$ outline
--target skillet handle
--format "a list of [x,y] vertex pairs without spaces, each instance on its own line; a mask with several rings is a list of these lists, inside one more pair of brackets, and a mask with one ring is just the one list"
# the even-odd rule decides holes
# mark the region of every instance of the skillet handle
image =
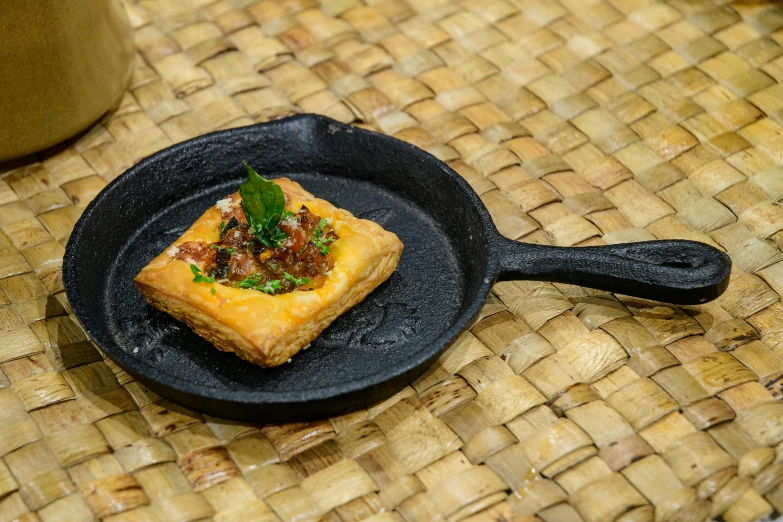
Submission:
[[697,304],[713,300],[723,293],[728,285],[732,262],[726,254],[704,243],[682,240],[671,240],[630,243],[593,247],[554,247],[521,243],[501,237],[498,241],[500,277],[568,283],[643,298],[677,304]]

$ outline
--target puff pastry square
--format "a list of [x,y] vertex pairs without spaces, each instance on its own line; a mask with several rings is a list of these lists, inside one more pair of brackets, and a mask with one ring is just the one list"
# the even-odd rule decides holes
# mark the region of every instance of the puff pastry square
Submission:
[[167,313],[186,324],[221,350],[233,352],[247,361],[265,367],[281,365],[313,340],[340,315],[361,301],[392,274],[398,263],[403,247],[397,236],[371,221],[356,218],[352,214],[310,194],[297,183],[285,178],[272,179],[284,192],[287,210],[297,212],[304,204],[314,214],[331,220],[331,226],[340,238],[329,246],[335,265],[322,287],[312,290],[269,295],[257,290],[232,287],[219,284],[196,283],[188,261],[175,258],[172,254],[181,244],[193,241],[214,242],[219,239],[219,228],[224,211],[216,205],[209,208],[184,234],[140,271],[134,281],[148,304]]

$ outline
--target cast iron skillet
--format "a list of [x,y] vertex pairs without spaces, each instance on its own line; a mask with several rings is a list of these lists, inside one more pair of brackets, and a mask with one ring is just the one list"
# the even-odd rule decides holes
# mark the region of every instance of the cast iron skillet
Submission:
[[[186,406],[219,416],[258,421],[286,421],[332,416],[362,407],[389,396],[421,375],[442,351],[469,326],[482,306],[493,282],[500,276],[570,283],[656,300],[684,304],[701,303],[718,297],[727,287],[731,263],[726,255],[704,244],[685,241],[663,241],[584,248],[560,248],[518,243],[500,236],[478,196],[461,177],[436,158],[404,142],[315,115],[299,115],[282,120],[209,134],[168,148],[140,162],[107,186],[89,205],[74,228],[64,257],[64,282],[71,305],[86,331],[115,362],[152,390]],[[278,368],[262,369],[222,352],[167,315],[145,305],[132,280],[142,267],[174,240],[215,201],[234,191],[246,176],[241,161],[246,160],[266,177],[287,176],[299,182],[309,191],[397,233],[406,246],[395,274],[365,300],[340,318],[306,349]]]

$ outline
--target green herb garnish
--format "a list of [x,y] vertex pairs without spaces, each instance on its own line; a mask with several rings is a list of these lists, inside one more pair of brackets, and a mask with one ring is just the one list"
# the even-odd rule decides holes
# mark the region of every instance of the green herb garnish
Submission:
[[219,234],[221,237],[225,228],[226,224],[223,220],[219,224]]
[[200,283],[198,282],[213,283],[216,281],[214,276],[206,277],[201,271],[197,265],[191,263],[190,268],[195,277],[194,276],[193,282]]
[[269,280],[259,289],[263,292],[269,294],[274,294],[276,290],[282,289],[280,280]]
[[276,184],[263,178],[254,169],[244,162],[248,175],[247,181],[240,185],[240,193],[251,233],[265,246],[269,248],[276,248],[287,236],[278,226],[283,218],[285,202],[285,198],[281,188]]
[[216,294],[216,290],[213,286],[210,291],[212,295],[215,295]]
[[240,288],[253,289],[260,284],[260,276],[249,276],[242,280],[235,283],[234,286]]
[[298,278],[284,271],[283,276],[286,280],[287,280],[291,282],[297,287],[304,284],[308,284],[311,282],[309,278]]
[[261,282],[261,276],[257,275],[248,277],[238,282],[233,285],[239,288],[250,289],[261,291],[268,294],[274,294],[276,290],[282,289],[281,282],[280,280],[271,280],[264,283]]
[[213,249],[219,250],[225,252],[229,254],[233,254],[234,253],[234,249],[232,248],[224,247],[214,244],[210,244],[208,248]]
[[325,236],[324,232],[324,228],[327,224],[326,218],[322,218],[319,222],[317,227],[313,229],[311,240],[316,247],[320,249],[321,252],[324,256],[329,254],[329,250],[327,245],[335,240],[335,238],[330,238]]

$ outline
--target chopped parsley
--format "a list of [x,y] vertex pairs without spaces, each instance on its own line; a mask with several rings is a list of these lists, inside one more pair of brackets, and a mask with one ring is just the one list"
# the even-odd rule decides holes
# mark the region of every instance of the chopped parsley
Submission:
[[[265,282],[262,282],[262,275],[253,275],[235,283],[234,286],[238,288],[257,290],[269,294],[273,294],[278,290],[282,290],[281,280],[269,280]],[[284,271],[283,277],[287,280],[293,283],[297,287],[301,285],[310,283],[310,279],[306,278],[298,278]]]
[[274,294],[275,291],[282,289],[280,280],[270,280],[265,283],[263,287],[260,288],[261,291],[268,294]]
[[198,282],[213,283],[216,281],[214,276],[206,277],[201,271],[197,265],[191,263],[190,268],[195,277],[194,276],[193,282],[200,283]]
[[298,278],[284,271],[283,276],[286,280],[287,280],[291,282],[297,287],[304,284],[309,284],[311,279],[307,278]]
[[277,248],[287,236],[279,227],[284,215],[285,197],[280,186],[264,178],[245,162],[244,165],[248,173],[247,181],[240,185],[240,193],[250,232],[265,246],[269,248]]
[[238,288],[253,289],[257,289],[254,287],[260,285],[260,276],[249,276],[242,280],[235,283],[234,286]]
[[210,244],[208,248],[213,249],[219,250],[225,252],[229,254],[233,254],[235,249],[231,248],[224,247],[214,244]]
[[219,236],[222,236],[223,232],[225,228],[226,224],[223,220],[219,224]]
[[261,291],[268,294],[274,294],[276,290],[282,289],[281,282],[280,280],[269,280],[262,284],[260,275],[248,277],[238,282],[233,285],[239,288],[250,289]]
[[216,294],[216,290],[213,286],[210,291],[212,295],[215,295]]
[[323,217],[319,222],[317,227],[313,229],[311,240],[316,247],[319,248],[321,252],[324,256],[329,254],[329,250],[327,245],[335,240],[335,238],[326,237],[324,233],[324,229],[327,224],[327,220]]

